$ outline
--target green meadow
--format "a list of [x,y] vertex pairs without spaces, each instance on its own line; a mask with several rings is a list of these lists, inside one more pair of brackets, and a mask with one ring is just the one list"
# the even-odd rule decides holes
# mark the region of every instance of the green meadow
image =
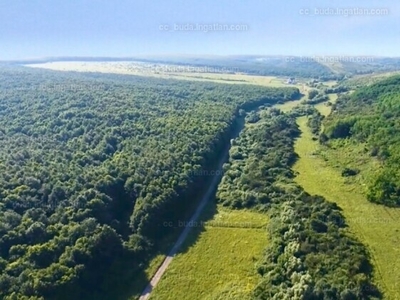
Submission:
[[[312,135],[307,125],[307,117],[300,117],[298,121],[302,134],[295,144],[295,151],[300,157],[294,167],[297,174],[296,180],[309,193],[322,195],[329,201],[337,203],[341,208],[352,233],[368,247],[371,256],[374,269],[374,281],[383,293],[385,299],[400,299],[400,208],[390,208],[368,202],[365,195],[364,178],[368,177],[368,172],[373,172],[379,166],[368,157],[363,157],[362,148],[349,145],[339,148],[340,152],[334,149],[326,149],[321,147],[318,142],[312,139]],[[347,179],[341,176],[341,172],[344,167],[356,165],[362,168],[357,178]],[[319,105],[321,113],[325,114],[327,106]]]
[[219,206],[215,207],[215,203],[210,203],[198,222],[192,224],[193,230],[180,251],[174,259],[161,280],[152,293],[151,299],[173,300],[178,299],[186,300],[207,299],[250,299],[253,290],[259,279],[255,266],[261,257],[266,246],[266,228],[269,219],[266,215],[246,210],[236,211]]

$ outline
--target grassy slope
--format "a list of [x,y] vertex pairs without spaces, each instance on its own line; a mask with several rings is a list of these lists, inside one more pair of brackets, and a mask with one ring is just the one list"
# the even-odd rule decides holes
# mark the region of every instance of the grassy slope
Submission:
[[201,219],[193,228],[193,232],[185,243],[181,252],[176,256],[160,282],[152,293],[151,299],[180,299],[184,300],[209,299],[249,299],[252,292],[260,276],[256,273],[255,264],[260,258],[266,246],[266,227],[268,220],[266,215],[248,211],[234,211],[220,207],[216,208],[219,212],[215,213],[215,204],[210,203],[208,208],[204,213]]
[[354,77],[349,79],[344,82],[344,85],[351,86],[351,87],[365,85],[370,85],[388,78],[389,77],[395,75],[399,75],[400,71],[394,71],[390,72],[386,72],[375,74],[370,74],[354,76]]
[[[400,299],[400,210],[377,205],[367,201],[363,192],[364,188],[358,181],[349,181],[342,177],[340,168],[334,168],[343,162],[343,154],[331,152],[328,156],[327,161],[316,155],[320,147],[318,142],[312,140],[312,135],[307,125],[307,117],[300,117],[298,122],[303,133],[296,143],[295,148],[300,157],[294,168],[298,175],[296,180],[311,194],[320,194],[330,201],[335,202],[341,207],[352,232],[366,245],[371,253],[375,269],[374,278],[377,284],[385,294],[385,299]],[[329,113],[329,107],[322,104],[317,106],[323,114]],[[358,151],[353,149],[353,153],[346,154],[355,158]],[[369,165],[365,164],[365,168],[373,168],[373,163],[370,159]]]

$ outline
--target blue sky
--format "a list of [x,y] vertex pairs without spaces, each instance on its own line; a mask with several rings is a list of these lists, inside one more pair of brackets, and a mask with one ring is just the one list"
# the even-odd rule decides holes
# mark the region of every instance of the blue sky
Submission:
[[[320,1],[287,0],[283,1],[259,0],[121,0],[117,1],[89,0],[62,1],[58,0],[1,0],[0,5],[0,60],[47,57],[48,56],[123,56],[168,54],[223,55],[253,54],[268,55],[365,55],[400,56],[400,2],[393,0],[350,0]],[[215,26],[243,26],[242,30],[184,30],[195,26],[200,25],[200,29]],[[380,16],[372,15],[374,9],[380,9]],[[355,15],[353,8],[366,10]]]

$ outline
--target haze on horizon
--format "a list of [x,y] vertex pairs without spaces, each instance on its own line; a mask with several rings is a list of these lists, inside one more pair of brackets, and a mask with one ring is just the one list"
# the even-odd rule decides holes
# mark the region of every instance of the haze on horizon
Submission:
[[400,4],[389,0],[378,1],[364,0],[337,1],[333,2],[312,0],[288,1],[281,3],[269,0],[228,0],[210,1],[174,0],[168,1],[122,0],[117,3],[103,0],[95,1],[83,0],[78,3],[55,0],[34,0],[30,1],[14,0],[0,3],[0,60],[27,59],[53,56],[97,56],[120,57],[141,55],[180,54],[203,55],[243,55],[247,54],[264,55],[354,55],[399,56],[400,42],[399,36],[400,20]]

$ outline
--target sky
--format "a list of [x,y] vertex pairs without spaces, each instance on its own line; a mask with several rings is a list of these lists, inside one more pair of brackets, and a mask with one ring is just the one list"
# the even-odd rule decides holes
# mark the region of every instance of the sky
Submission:
[[400,56],[400,1],[390,0],[337,0],[333,1],[321,0],[287,0],[283,1],[271,0],[125,0],[112,1],[107,0],[0,0],[0,60],[26,59],[61,56],[97,56],[120,57],[143,55],[294,55],[302,56],[325,55],[359,55]]

